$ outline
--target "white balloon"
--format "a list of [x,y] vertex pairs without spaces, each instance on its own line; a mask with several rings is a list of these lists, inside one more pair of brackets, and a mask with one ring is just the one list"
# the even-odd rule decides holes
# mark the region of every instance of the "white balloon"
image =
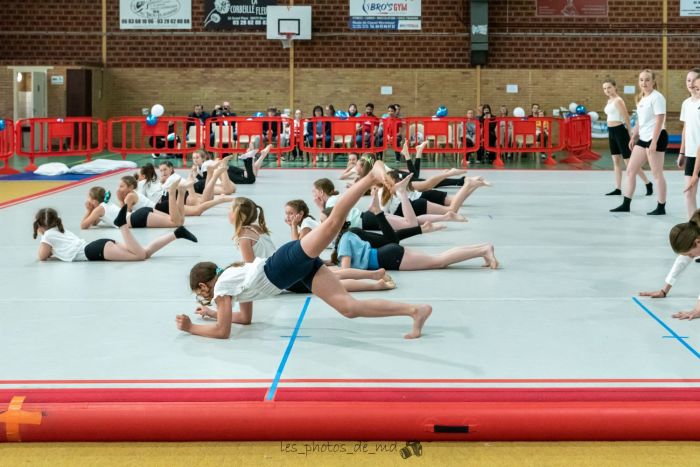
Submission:
[[591,120],[591,122],[595,122],[598,121],[599,117],[598,113],[594,111],[590,111],[592,112],[588,112],[588,114]]
[[518,117],[520,118],[525,117],[525,111],[524,109],[520,107],[515,107],[517,108],[513,109],[513,115],[514,117]]
[[156,104],[152,106],[151,111],[150,113],[156,117],[159,117],[163,115],[165,110],[163,106],[160,104]]
[[578,106],[578,104],[574,102],[571,102],[568,108],[569,112],[574,113],[576,113],[576,109]]

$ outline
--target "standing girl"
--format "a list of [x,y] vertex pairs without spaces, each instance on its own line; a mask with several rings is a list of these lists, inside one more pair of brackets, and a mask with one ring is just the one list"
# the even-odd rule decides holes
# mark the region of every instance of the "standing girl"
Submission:
[[700,167],[696,167],[696,159],[700,145],[700,68],[695,68],[688,72],[686,79],[686,85],[691,96],[683,102],[681,111],[680,120],[684,122],[681,146],[677,163],[680,168],[685,168],[685,180],[686,184],[685,193],[687,210],[689,219],[697,209],[697,189],[698,171]]
[[[622,167],[623,160],[626,168],[632,153],[629,146],[630,140],[633,135],[633,130],[631,125],[630,118],[624,100],[617,94],[616,87],[616,82],[612,79],[607,79],[603,84],[603,92],[608,98],[604,111],[607,117],[607,123],[609,135],[609,145],[614,166],[616,188],[605,196],[621,195]],[[646,188],[646,195],[649,196],[653,194],[653,185],[648,179],[644,173],[643,169],[639,167],[638,174],[645,184]]]
[[610,212],[629,212],[638,172],[645,160],[649,161],[653,177],[658,187],[658,202],[656,208],[646,214],[651,215],[666,215],[665,209],[667,190],[666,181],[663,173],[664,153],[668,143],[668,136],[664,126],[666,110],[666,101],[663,95],[657,91],[657,85],[654,72],[644,69],[639,75],[640,92],[637,98],[637,107],[638,123],[634,129],[634,133],[629,145],[632,152],[627,171],[627,180],[626,193],[623,203]]

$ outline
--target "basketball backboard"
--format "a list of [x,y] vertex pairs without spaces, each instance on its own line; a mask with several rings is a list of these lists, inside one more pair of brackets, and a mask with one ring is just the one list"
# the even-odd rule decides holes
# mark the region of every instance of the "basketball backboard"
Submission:
[[311,6],[267,6],[267,39],[274,40],[286,40],[289,34],[295,40],[311,40]]

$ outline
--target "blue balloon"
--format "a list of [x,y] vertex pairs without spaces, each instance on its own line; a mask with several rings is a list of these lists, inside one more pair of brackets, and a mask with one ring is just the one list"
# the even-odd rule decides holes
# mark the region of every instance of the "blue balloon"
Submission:
[[342,110],[337,110],[339,111],[336,111],[334,116],[338,118],[345,119],[349,118],[349,114],[347,112]]
[[169,133],[167,136],[167,141],[171,141],[169,142],[175,141],[175,134],[173,133]]
[[5,130],[6,126],[6,124],[5,120],[0,119],[0,131],[1,131]]
[[257,117],[265,117],[265,113],[263,112],[257,112],[252,116]]
[[445,106],[441,106],[437,109],[436,113],[436,117],[446,117],[448,114],[448,110]]
[[146,118],[146,124],[149,126],[154,126],[157,124],[158,120],[159,119],[155,116],[151,114],[149,114]]
[[587,112],[585,106],[581,105],[580,105],[576,107],[576,114],[579,115],[585,115]]

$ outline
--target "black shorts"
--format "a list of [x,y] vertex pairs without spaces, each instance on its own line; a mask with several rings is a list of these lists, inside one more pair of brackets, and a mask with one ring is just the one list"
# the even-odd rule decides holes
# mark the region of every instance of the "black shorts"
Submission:
[[313,278],[318,270],[323,266],[323,262],[317,257],[313,258],[308,257],[301,247],[301,241],[295,240],[284,244],[270,257],[266,261],[264,267],[264,271],[269,281],[279,289],[283,290],[287,289],[297,282],[301,282],[311,290]]
[[364,211],[361,215],[361,222],[362,222],[361,226],[362,230],[380,230],[380,226],[375,214],[369,211]]
[[153,212],[153,208],[144,207],[136,210],[131,213],[129,220],[132,228],[143,228],[147,227],[147,219],[149,215]]
[[614,127],[608,127],[609,139],[609,146],[612,155],[621,155],[625,159],[629,159],[631,155],[631,151],[629,148],[629,143],[630,139],[628,131],[624,125],[619,125]]
[[[411,204],[413,208],[415,215],[418,216],[427,214],[427,202],[429,201],[422,197],[415,200],[411,200]],[[401,204],[397,209],[394,214],[398,216],[403,216],[403,212]]]
[[306,286],[305,282],[300,281],[293,284],[289,287],[288,286],[286,290],[292,293],[299,294],[310,294],[312,293],[310,288]]
[[195,193],[202,194],[204,190],[206,182],[206,178],[200,178],[193,184],[193,188],[195,192]]
[[[666,150],[668,143],[668,134],[666,130],[662,130],[659,135],[657,143],[656,152],[663,152]],[[638,140],[635,145],[644,148],[649,148],[651,141],[646,141]]]
[[113,239],[98,239],[87,244],[84,249],[84,253],[88,261],[105,261],[104,251],[106,244],[111,242],[116,243]]
[[383,268],[387,270],[399,270],[404,255],[405,249],[401,245],[395,244],[388,244],[377,249],[377,259],[379,268]]
[[438,205],[443,206],[445,205],[445,201],[447,196],[447,192],[436,190],[428,190],[421,193],[421,198]]
[[697,157],[690,157],[686,156],[685,161],[684,170],[685,176],[692,176],[693,171],[695,166],[696,158]]
[[[156,204],[154,208],[158,211],[168,214],[169,214],[169,196],[167,192],[166,192]],[[185,198],[185,204],[190,193],[186,191],[184,196]]]

